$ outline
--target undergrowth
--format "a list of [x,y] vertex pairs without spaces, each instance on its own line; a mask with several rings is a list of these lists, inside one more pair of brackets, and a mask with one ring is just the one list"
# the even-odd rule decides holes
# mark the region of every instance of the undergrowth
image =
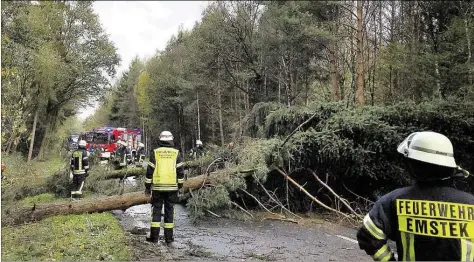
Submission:
[[67,260],[71,261],[84,260],[131,260],[131,251],[124,233],[115,217],[109,213],[59,216],[47,218],[39,222],[15,227],[6,227],[2,228],[2,240],[1,244],[2,248],[2,260],[16,261],[35,260]]

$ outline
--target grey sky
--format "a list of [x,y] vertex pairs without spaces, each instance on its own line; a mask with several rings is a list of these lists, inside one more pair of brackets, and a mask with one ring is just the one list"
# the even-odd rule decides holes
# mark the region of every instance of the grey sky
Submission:
[[[187,29],[191,29],[194,25],[196,21],[200,21],[201,15],[208,3],[207,1],[96,1],[93,5],[94,10],[98,15],[103,28],[118,49],[118,52],[122,60],[118,69],[117,78],[127,68],[133,58],[138,55],[141,58],[147,58],[154,54],[156,50],[163,50],[166,44],[173,34],[176,34],[180,25]],[[93,113],[92,107],[79,115],[82,119]]]

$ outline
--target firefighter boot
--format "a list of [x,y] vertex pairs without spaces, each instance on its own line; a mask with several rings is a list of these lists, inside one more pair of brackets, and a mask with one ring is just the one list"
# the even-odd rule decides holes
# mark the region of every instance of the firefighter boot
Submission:
[[151,228],[150,233],[150,235],[146,237],[146,241],[149,242],[154,243],[158,243],[159,236],[160,230],[160,228]]
[[174,242],[173,232],[173,228],[165,228],[164,231],[164,236],[165,242],[166,244],[170,244],[170,243]]

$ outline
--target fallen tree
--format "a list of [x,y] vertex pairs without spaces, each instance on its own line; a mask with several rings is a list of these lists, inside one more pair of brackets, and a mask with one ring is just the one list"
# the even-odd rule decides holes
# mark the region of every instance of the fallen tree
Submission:
[[[101,198],[57,204],[52,204],[36,205],[32,207],[22,207],[5,212],[5,216],[2,216],[2,223],[5,225],[16,225],[31,222],[38,221],[51,216],[73,214],[92,213],[109,211],[114,210],[125,210],[132,206],[149,203],[151,198],[143,192],[134,192],[125,194]],[[254,170],[238,170],[240,171],[224,172],[223,171],[212,173],[209,175],[202,175],[190,178],[186,180],[181,191],[185,193],[192,190],[201,188],[205,184],[218,184],[223,177],[236,176],[244,177],[252,174]]]
[[135,167],[137,168],[127,168],[116,170],[115,170],[104,175],[103,179],[123,179],[129,177],[135,177],[144,176],[146,172],[146,169],[139,167]]
[[[114,170],[108,173],[103,176],[103,179],[123,179],[129,177],[137,177],[144,176],[146,173],[146,168],[140,167],[132,167],[128,168],[125,168],[117,170]],[[187,161],[183,162],[183,165],[184,169],[192,169],[202,167],[206,167],[213,162],[213,158],[206,157],[204,158],[192,161]]]

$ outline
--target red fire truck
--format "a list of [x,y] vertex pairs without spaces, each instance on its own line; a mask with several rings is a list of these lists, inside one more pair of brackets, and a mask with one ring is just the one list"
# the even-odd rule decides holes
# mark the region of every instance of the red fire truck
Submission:
[[87,142],[86,149],[92,152],[100,150],[99,156],[101,160],[106,160],[110,159],[111,155],[117,148],[117,141],[125,141],[130,148],[132,152],[137,150],[138,144],[143,141],[142,136],[142,130],[139,128],[135,129],[125,128],[105,127],[93,129],[91,132],[84,133],[81,137]]

